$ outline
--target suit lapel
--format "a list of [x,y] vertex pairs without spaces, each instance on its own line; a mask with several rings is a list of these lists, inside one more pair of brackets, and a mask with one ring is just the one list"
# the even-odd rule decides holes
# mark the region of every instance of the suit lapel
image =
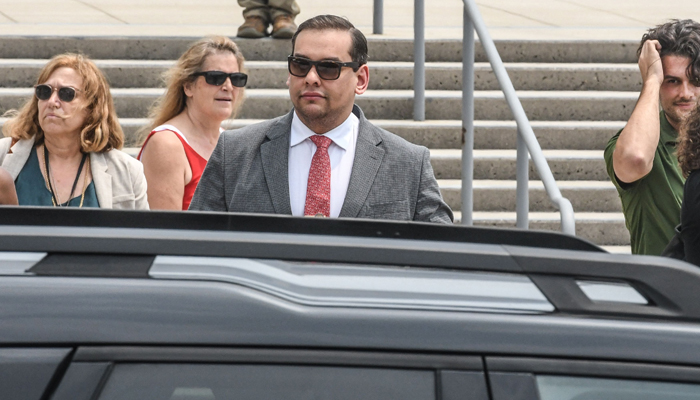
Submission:
[[27,161],[34,146],[35,140],[33,136],[31,139],[25,140],[20,140],[10,148],[11,153],[6,154],[4,158],[1,166],[9,172],[14,180],[16,179]]
[[264,175],[271,198],[275,213],[291,215],[291,210],[289,190],[288,169],[288,161],[291,131],[292,111],[284,118],[274,125],[267,135],[268,141],[264,142],[260,147],[261,157]]
[[113,197],[112,188],[112,179],[111,175],[107,173],[108,166],[105,157],[103,153],[90,153],[90,166],[96,193],[100,208],[112,208],[112,201]]
[[353,218],[357,217],[365,203],[383,159],[385,150],[378,146],[382,141],[375,127],[368,122],[360,110],[355,106],[354,112],[359,116],[360,121],[354,161],[347,192],[339,217]]

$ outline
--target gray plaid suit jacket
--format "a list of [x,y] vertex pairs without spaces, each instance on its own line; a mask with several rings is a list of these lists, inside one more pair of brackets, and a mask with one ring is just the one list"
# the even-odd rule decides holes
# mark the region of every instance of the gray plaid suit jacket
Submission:
[[[353,112],[360,120],[355,158],[347,192],[339,217],[423,221],[428,222],[451,223],[453,219],[452,211],[442,198],[429,159],[429,152],[427,148],[410,143],[399,137],[370,123],[359,108],[354,105]],[[218,143],[207,164],[190,205],[190,210],[242,212],[247,213],[291,214],[288,174],[288,158],[293,110],[287,115],[239,129],[222,133]]]

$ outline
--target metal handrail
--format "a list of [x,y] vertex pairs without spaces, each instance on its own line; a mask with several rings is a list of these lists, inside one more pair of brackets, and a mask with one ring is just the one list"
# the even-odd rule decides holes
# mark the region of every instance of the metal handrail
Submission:
[[[575,222],[573,206],[570,201],[562,196],[539,144],[491,37],[474,0],[463,0],[464,6],[463,41],[463,89],[462,108],[463,130],[462,165],[462,224],[473,225],[473,154],[474,132],[473,126],[474,116],[474,31],[475,29],[517,125],[518,138],[517,143],[516,176],[516,227],[527,229],[529,224],[529,170],[528,155],[530,156],[543,183],[548,197],[560,211],[561,221],[561,229],[564,233],[575,235]],[[420,121],[425,120],[425,73],[424,0],[415,0],[414,21],[414,119]],[[374,33],[383,33],[383,0],[374,0]]]
[[414,109],[413,113],[415,121],[425,121],[425,63],[426,59],[425,52],[425,7],[424,0],[414,0]]
[[[573,207],[570,201],[562,196],[523,108],[494,43],[485,25],[474,0],[462,0],[465,6],[464,17],[465,24],[469,21],[473,24],[494,73],[499,83],[516,122],[518,130],[516,209],[518,227],[527,228],[528,222],[529,200],[528,187],[528,152],[544,185],[546,193],[550,199],[559,209],[561,217],[561,228],[564,233],[575,235],[575,221]],[[473,69],[474,58],[468,59],[464,56],[463,63],[472,65],[471,69]],[[463,40],[465,46],[475,46],[473,41]],[[473,163],[473,159],[463,159],[463,162]],[[465,178],[472,179],[474,177],[463,177],[463,184]],[[467,96],[473,96],[472,90]]]
[[374,0],[373,15],[373,34],[383,34],[383,0]]

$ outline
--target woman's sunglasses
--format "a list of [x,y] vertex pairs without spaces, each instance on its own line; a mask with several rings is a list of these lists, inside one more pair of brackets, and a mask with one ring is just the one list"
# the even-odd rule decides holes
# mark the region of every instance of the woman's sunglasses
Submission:
[[243,87],[246,85],[248,76],[246,74],[238,72],[234,73],[227,73],[220,71],[204,71],[191,74],[195,77],[200,76],[204,76],[206,83],[212,85],[216,86],[220,86],[224,84],[227,78],[229,78],[233,86],[238,87]]
[[54,91],[57,91],[59,100],[66,102],[71,102],[76,96],[76,92],[80,90],[70,87],[61,87],[55,88],[50,85],[46,84],[40,84],[35,86],[35,94],[38,99],[44,101],[50,99]]
[[359,62],[340,62],[323,60],[321,61],[314,61],[304,58],[289,55],[288,58],[288,69],[291,75],[298,77],[306,77],[313,66],[315,66],[317,75],[322,79],[327,80],[335,80],[339,78],[343,67],[350,67],[356,70],[360,66]]

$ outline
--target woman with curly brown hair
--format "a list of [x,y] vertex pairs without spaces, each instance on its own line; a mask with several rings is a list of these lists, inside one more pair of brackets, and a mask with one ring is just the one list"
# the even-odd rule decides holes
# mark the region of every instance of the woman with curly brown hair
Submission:
[[686,180],[681,211],[681,238],[684,245],[685,260],[696,265],[700,265],[700,107],[696,106],[681,127],[677,152],[680,167]]

